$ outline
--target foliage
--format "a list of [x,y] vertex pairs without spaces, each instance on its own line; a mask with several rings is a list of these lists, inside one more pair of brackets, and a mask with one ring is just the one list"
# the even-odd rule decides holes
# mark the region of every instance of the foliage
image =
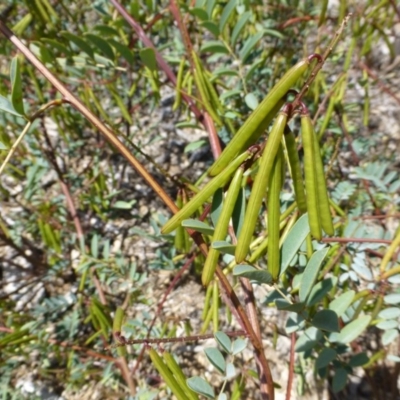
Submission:
[[[84,389],[87,381],[98,383],[104,397],[156,398],[158,392],[144,377],[158,372],[177,398],[197,398],[196,392],[210,398],[240,398],[265,381],[257,390],[272,397],[273,389],[261,340],[272,329],[261,316],[266,309],[273,309],[285,322],[273,331],[294,338],[287,376],[297,375],[299,396],[314,389],[304,376],[310,369],[335,392],[342,391],[356,367],[373,371],[400,361],[391,349],[398,339],[400,290],[399,176],[394,154],[381,138],[391,134],[372,124],[378,93],[397,98],[372,71],[379,50],[392,62],[396,51],[391,35],[396,15],[392,2],[366,2],[354,8],[352,2],[340,1],[338,10],[327,8],[328,2],[265,2],[197,0],[194,4],[187,2],[128,1],[123,4],[133,21],[121,15],[115,1],[8,2],[0,13],[8,25],[43,65],[34,67],[11,43],[2,38],[0,66],[0,192],[0,239],[2,246],[0,273],[0,391],[4,399],[41,396],[46,386],[67,394]],[[186,359],[155,347],[146,350],[156,370],[143,357],[150,338],[171,338],[177,334],[180,322],[158,320],[165,299],[154,288],[153,274],[169,270],[177,274],[165,298],[193,263],[190,278],[207,285],[204,304],[197,304],[202,316],[200,335],[212,329],[219,347],[204,349],[205,356],[222,378],[221,387],[203,377],[203,371],[183,370]],[[317,75],[312,75],[305,57],[328,47],[349,10],[355,13]],[[296,107],[284,106],[284,94],[291,88],[301,90],[310,74],[313,81],[307,93],[289,97]],[[233,317],[237,318],[246,339],[231,338],[220,330],[234,326]],[[42,73],[46,67],[71,94],[59,93]],[[132,344],[137,360],[122,347],[108,348],[113,337],[120,344]],[[236,357],[247,347],[253,350],[257,363]],[[252,302],[257,285],[269,289],[266,297]],[[363,92],[363,101],[351,102],[355,87]],[[379,340],[376,347],[369,346],[366,338],[374,333]],[[186,138],[182,147],[174,137],[179,129]],[[193,136],[193,128],[207,132],[209,138]],[[209,156],[206,162],[195,161],[200,151]],[[94,123],[84,110],[88,110],[100,120]],[[246,309],[235,303],[245,295]],[[30,393],[25,383],[29,377],[34,387]],[[323,204],[325,178],[329,195]],[[170,221],[165,206],[176,214]],[[259,146],[239,155],[255,142]],[[322,222],[333,215],[333,224]],[[214,257],[204,259],[206,250]],[[217,163],[211,163],[210,149]],[[186,324],[186,336],[193,329]]]

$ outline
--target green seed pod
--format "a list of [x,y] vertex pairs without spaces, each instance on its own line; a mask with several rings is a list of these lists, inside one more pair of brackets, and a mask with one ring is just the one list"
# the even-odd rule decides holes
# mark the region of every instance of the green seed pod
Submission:
[[186,60],[184,59],[186,58],[182,58],[179,67],[177,76],[176,87],[176,95],[174,103],[171,110],[175,111],[180,106],[182,97],[182,93],[181,92],[184,74],[183,75]]
[[212,294],[213,289],[212,286],[208,286],[206,292],[204,303],[204,307],[202,313],[202,317],[200,318],[204,321],[207,316],[208,312],[210,308],[210,301]]
[[259,170],[254,180],[253,186],[247,207],[243,224],[238,240],[235,253],[235,258],[237,263],[241,262],[246,258],[257,221],[259,212],[263,198],[265,194],[273,164],[281,142],[284,130],[287,121],[288,111],[286,106],[284,111],[280,112],[275,121],[265,147],[260,161]]
[[[176,230],[174,244],[175,249],[180,252],[185,253],[189,251],[190,247],[190,243],[189,236],[186,230],[186,229],[181,226],[178,226]],[[177,204],[178,208],[182,208],[184,204],[184,198],[186,197],[184,192],[181,188],[178,192],[176,204]]]
[[[177,251],[181,252],[184,248],[185,241],[184,236],[185,229],[181,226],[178,226],[175,233],[174,246],[175,247]],[[181,209],[182,207],[182,192],[180,189],[178,192],[176,203],[178,208]]]
[[282,146],[280,146],[274,162],[269,183],[267,199],[268,219],[267,225],[268,227],[268,271],[274,280],[278,279],[280,267],[280,253],[279,249],[280,229],[280,194],[282,186],[282,173],[283,155]]
[[297,206],[300,212],[303,213],[307,212],[307,206],[304,187],[302,172],[300,166],[300,162],[296,144],[295,137],[293,133],[287,125],[285,132],[285,136],[284,134],[285,143],[290,169],[295,195]]
[[224,114],[224,108],[220,100],[217,92],[215,88],[210,80],[210,76],[211,74],[206,71],[205,71],[203,75],[204,81],[206,86],[210,101],[211,105],[222,115]]
[[217,175],[229,164],[230,160],[238,154],[245,144],[248,144],[248,138],[253,136],[254,133],[281,99],[283,99],[288,90],[292,88],[298,80],[305,72],[310,64],[310,60],[306,58],[295,65],[282,77],[244,123],[224,150],[220,157],[215,161],[209,172],[211,176]]
[[220,174],[213,179],[198,193],[178,212],[165,224],[161,231],[163,234],[167,234],[173,231],[180,225],[182,221],[190,216],[209,199],[218,188],[222,187],[226,184],[237,169],[243,162],[252,157],[254,153],[254,149],[250,149],[239,156]]
[[218,283],[217,281],[214,281],[213,288],[213,301],[212,305],[213,315],[213,331],[216,332],[219,330],[219,321],[220,311],[219,313],[220,305],[220,299]]
[[313,134],[313,128],[311,119],[307,109],[304,106],[301,118],[301,132],[303,144],[304,154],[305,188],[306,186],[307,204],[308,216],[311,234],[318,240],[321,240],[322,235],[319,212],[317,187],[316,167],[315,169],[316,161]]
[[209,114],[212,118],[214,122],[220,126],[224,125],[221,118],[215,110],[210,101],[210,96],[208,92],[207,86],[205,82],[206,77],[204,77],[203,72],[200,61],[197,55],[193,50],[192,54],[194,63],[194,67],[193,76],[198,90],[200,95],[201,101],[204,107]]
[[281,108],[285,102],[285,96],[279,100],[273,108],[266,116],[264,119],[253,133],[244,143],[242,147],[239,152],[245,150],[250,146],[256,143],[259,138],[266,132],[272,121],[277,115]]
[[183,390],[188,400],[198,400],[198,395],[188,387],[186,383],[186,378],[180,366],[175,360],[174,356],[170,352],[164,351],[162,355],[167,366],[180,386]]
[[[231,182],[223,204],[222,210],[215,227],[214,233],[212,238],[212,242],[223,240],[225,240],[228,230],[229,222],[231,218],[241,186],[244,171],[244,167],[240,166],[236,172]],[[204,286],[207,286],[213,278],[217,264],[220,252],[216,249],[210,247],[203,270],[202,277],[202,282]]]
[[[121,334],[123,320],[124,318],[124,310],[120,307],[118,307],[115,313],[115,316],[113,322],[113,333],[117,335]],[[127,353],[126,347],[117,347],[117,352],[120,357],[124,357],[128,354]]]
[[333,236],[334,232],[334,228],[331,214],[326,182],[325,177],[324,168],[321,156],[318,138],[313,130],[312,132],[314,145],[316,178],[318,202],[320,219],[321,226],[327,235]]
[[121,332],[123,319],[124,317],[124,310],[120,307],[118,307],[115,313],[115,316],[113,322],[113,332]]
[[187,400],[188,398],[185,392],[176,379],[169,368],[164,362],[164,361],[157,353],[152,347],[148,351],[151,360],[153,364],[175,396],[180,400]]
[[[213,304],[211,303],[207,313],[203,321],[202,327],[200,331],[200,334],[207,332],[209,326],[214,313],[213,310]],[[209,285],[209,288],[211,288],[211,295],[213,292],[213,285]]]

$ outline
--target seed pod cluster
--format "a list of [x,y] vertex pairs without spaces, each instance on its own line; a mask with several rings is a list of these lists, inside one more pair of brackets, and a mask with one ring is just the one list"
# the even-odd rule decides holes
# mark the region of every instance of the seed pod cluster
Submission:
[[250,247],[250,243],[255,229],[261,204],[266,192],[267,187],[276,156],[280,146],[287,120],[288,114],[287,106],[284,111],[280,112],[274,123],[269,136],[261,158],[259,170],[254,180],[253,186],[245,214],[244,222],[241,231],[239,235],[235,253],[235,258],[237,263],[242,262],[246,257]]
[[[219,256],[219,250],[212,247],[212,243],[225,240],[239,194],[243,187],[243,178],[245,170],[251,164],[255,154],[261,153],[260,161],[253,167],[254,179],[248,203],[245,209],[242,225],[237,233],[237,242],[234,255],[237,264],[242,263],[247,257],[258,221],[260,208],[265,198],[267,211],[268,259],[268,271],[274,280],[278,279],[280,272],[280,228],[281,224],[280,205],[280,194],[284,180],[286,159],[293,182],[297,207],[300,213],[308,212],[311,235],[318,240],[322,238],[322,230],[329,235],[333,235],[334,231],[318,139],[315,134],[307,108],[301,102],[301,135],[304,152],[304,172],[301,168],[295,136],[287,125],[288,120],[294,113],[293,105],[289,102],[280,110],[284,102],[285,95],[309,67],[312,58],[321,58],[317,55],[313,55],[297,64],[287,72],[245,122],[225,149],[209,170],[209,175],[214,178],[189,201],[162,227],[162,233],[169,233],[178,228],[176,242],[183,248],[182,232],[178,230],[183,220],[189,217],[205,203],[219,189],[229,185],[211,240],[210,250],[205,262],[202,274],[202,282],[206,287],[213,279]],[[262,151],[257,146],[249,147],[254,144],[275,118],[275,120]],[[209,104],[218,109],[214,95],[209,97]],[[202,77],[204,83],[207,75],[203,73],[203,77],[195,76],[195,80],[199,82]],[[201,71],[198,61],[194,55],[196,68]],[[206,83],[202,87],[211,92],[211,88]]]

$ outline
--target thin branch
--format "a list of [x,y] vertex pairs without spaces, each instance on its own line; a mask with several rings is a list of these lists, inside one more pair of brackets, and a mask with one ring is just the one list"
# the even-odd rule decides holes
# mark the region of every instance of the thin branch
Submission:
[[274,400],[274,388],[272,374],[267,360],[264,351],[263,345],[261,340],[259,340],[244,310],[227,278],[219,266],[217,266],[216,270],[216,274],[219,280],[221,286],[225,292],[232,302],[234,307],[239,315],[240,318],[245,327],[250,340],[255,350],[255,355],[259,360],[267,380],[269,400]]
[[305,16],[292,18],[284,22],[279,24],[276,28],[280,31],[292,25],[297,24],[303,22],[311,21],[313,20],[317,20],[318,17],[315,17],[307,15]]
[[330,99],[337,88],[336,86],[341,80],[345,73],[341,73],[338,77],[335,82],[326,94],[320,103],[319,102],[318,108],[314,116],[313,121],[313,125],[315,126],[318,119],[320,115],[324,109],[327,102]]
[[383,83],[376,73],[375,73],[365,64],[361,62],[359,62],[359,66],[365,71],[366,71],[369,76],[376,81],[377,85],[385,92],[388,94],[400,105],[400,98],[387,86]]
[[44,150],[57,175],[59,180],[60,186],[65,197],[68,210],[73,221],[75,226],[75,230],[79,241],[83,238],[84,235],[82,226],[79,219],[75,206],[74,201],[70,192],[67,184],[65,181],[63,172],[57,162],[56,155],[55,157],[56,151],[53,146],[46,129],[45,125],[42,120],[42,128],[46,144],[50,150],[49,152]]
[[[400,22],[400,10],[397,5],[395,0],[389,0],[391,4],[393,7],[394,11],[396,14],[398,18],[398,21],[396,22]],[[397,367],[397,364],[396,365]]]
[[136,387],[133,381],[132,376],[130,372],[126,358],[124,356],[120,356],[118,361],[115,363],[120,370],[122,375],[127,383],[131,394],[133,396],[135,396],[136,392]]
[[[37,248],[31,243],[29,239],[27,239],[23,236],[21,237],[22,241],[22,249],[10,238],[2,231],[0,229],[0,241],[3,241],[7,245],[14,249],[18,255],[24,258],[33,266],[37,269],[48,269],[49,267],[47,263],[44,263],[40,256],[38,257],[39,252]],[[34,254],[29,254],[26,248],[26,247]]]
[[1,166],[0,167],[0,175],[1,175],[6,166],[15,152],[18,146],[21,142],[24,137],[29,130],[33,122],[29,121],[28,122],[17,139],[13,144],[9,151],[8,152]]
[[323,55],[321,61],[316,64],[307,80],[300,91],[296,96],[292,104],[294,109],[299,105],[302,99],[309,89],[312,83],[316,77],[318,73],[322,68],[326,60],[329,56],[338,42],[342,33],[343,33],[344,29],[347,25],[352,15],[353,14],[348,14],[344,19],[341,24],[338,30],[336,31],[334,36]]
[[332,237],[330,238],[323,238],[322,237],[321,242],[328,243],[374,243],[389,244],[389,245],[393,242],[390,240],[381,239],[363,238],[352,238]]
[[379,219],[398,218],[400,218],[400,213],[391,213],[393,214],[377,215],[373,215],[357,216],[350,218],[353,220],[363,219],[361,220]]
[[[62,172],[57,162],[55,155],[55,150],[47,133],[47,131],[43,122],[42,126],[46,143],[50,150],[46,152],[49,160],[56,172],[58,177],[61,189],[64,195],[66,200],[67,208],[74,223],[77,236],[79,242],[84,239],[84,234],[82,226],[80,221],[78,215],[73,199],[68,186],[65,180]],[[105,296],[104,291],[98,278],[97,272],[95,267],[91,267],[91,276],[96,289],[99,296],[100,302],[104,305],[108,304]]]
[[[257,312],[254,295],[253,288],[248,278],[240,278],[240,282],[245,294],[245,304],[248,315],[253,328],[255,333],[261,342],[261,333],[259,321],[257,316]],[[268,399],[268,394],[270,390],[268,387],[268,379],[263,370],[260,360],[256,358],[258,372],[260,377],[260,394],[262,399]]]
[[339,250],[335,256],[336,257],[331,258],[325,268],[320,272],[319,276],[321,279],[325,279],[324,278],[336,264],[338,261],[346,251],[346,246],[342,245]]
[[[173,343],[184,343],[197,341],[211,339],[209,338],[214,338],[214,334],[209,334],[195,335],[180,337],[163,338],[133,339],[127,339],[118,332],[114,332],[114,336],[118,343],[113,344],[107,348],[115,348],[128,345],[132,345],[139,344],[147,345],[156,344],[154,345]],[[224,333],[228,336],[233,337],[242,336],[246,336],[245,332],[241,330],[236,331],[225,331]]]
[[[99,359],[103,359],[108,361],[115,362],[117,361],[114,357],[108,356],[94,351],[78,345],[75,345],[65,341],[61,342],[54,339],[47,339],[47,342],[51,343],[51,344],[66,348],[68,348],[81,352],[83,352],[89,355]],[[0,332],[13,333],[15,332],[15,330],[4,326],[0,326]],[[31,337],[34,338],[34,336]]]
[[[40,277],[30,279],[26,277],[26,281],[22,283],[20,282],[24,279],[22,277],[18,277],[18,280],[10,282],[11,281],[3,281],[0,283],[0,287],[5,286],[10,283],[15,283],[17,282],[21,284],[18,287],[11,291],[7,291],[7,293],[3,295],[0,296],[0,300],[6,299],[11,297],[14,294],[19,292],[23,289],[29,286],[34,285],[43,280],[43,276],[38,276]],[[9,262],[11,261],[6,261]]]

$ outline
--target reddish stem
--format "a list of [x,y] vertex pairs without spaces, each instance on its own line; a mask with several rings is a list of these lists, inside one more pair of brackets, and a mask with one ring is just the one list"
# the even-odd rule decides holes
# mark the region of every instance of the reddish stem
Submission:
[[300,109],[301,115],[309,115],[309,111],[306,105],[301,101],[298,102],[298,106]]
[[[193,46],[185,23],[183,22],[179,7],[179,6],[175,0],[170,0],[170,8],[171,12],[174,17],[180,31],[192,71],[195,69],[193,58]],[[222,152],[218,135],[215,127],[214,122],[208,112],[204,111],[203,112],[204,119],[201,121],[206,129],[209,135],[209,139],[210,145],[214,159],[218,158]]]
[[316,53],[312,53],[314,54],[309,55],[307,58],[310,64],[315,58],[317,60],[318,64],[322,63],[323,62],[323,58],[320,54]]
[[220,141],[216,130],[215,125],[210,115],[206,112],[204,114],[204,120],[203,122],[209,136],[209,140],[211,151],[215,160],[220,156],[222,151]]
[[293,104],[289,102],[290,103],[285,103],[283,107],[281,112],[282,112],[288,115],[288,116],[291,115],[291,114],[293,110]]
[[314,19],[315,21],[316,17],[308,16],[304,16],[302,17],[298,17],[292,18],[278,25],[276,29],[281,30],[285,29],[291,25],[293,25],[302,22],[306,22]]
[[289,362],[289,373],[286,392],[286,396],[285,398],[286,400],[290,400],[293,382],[294,369],[295,365],[294,366],[295,360],[295,352],[296,334],[293,332],[291,335],[290,359]]

